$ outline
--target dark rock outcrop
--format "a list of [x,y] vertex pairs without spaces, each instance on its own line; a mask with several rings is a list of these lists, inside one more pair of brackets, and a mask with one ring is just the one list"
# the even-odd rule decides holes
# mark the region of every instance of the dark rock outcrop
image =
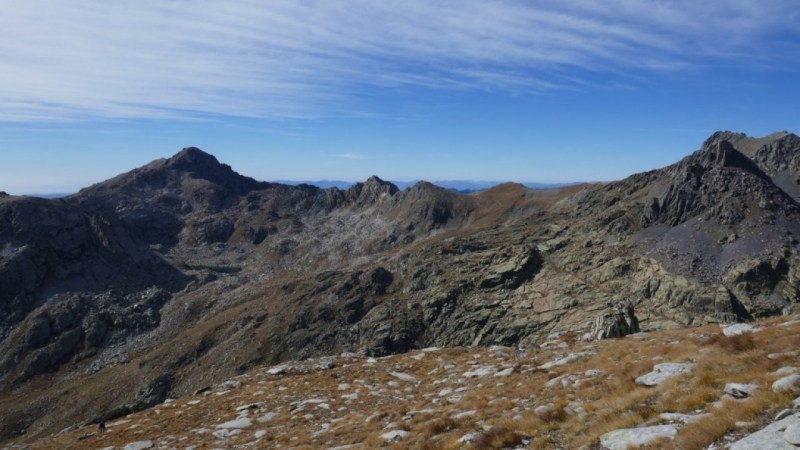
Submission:
[[598,339],[620,338],[640,331],[639,321],[635,314],[633,303],[629,300],[611,303],[608,308],[598,315],[594,323],[590,338],[600,340]]

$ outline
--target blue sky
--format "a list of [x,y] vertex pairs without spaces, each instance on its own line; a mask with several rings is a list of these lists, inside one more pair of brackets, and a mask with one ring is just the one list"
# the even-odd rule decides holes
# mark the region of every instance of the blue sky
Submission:
[[800,7],[788,0],[669,1],[597,0],[410,0],[391,2],[364,0],[247,1],[122,0],[113,2],[6,0],[0,22],[0,189],[13,193],[70,192],[193,145],[208,151],[240,172],[258,179],[324,179],[363,180],[373,174],[392,180],[455,179],[555,182],[609,180],[672,163],[695,149],[715,130],[728,129],[759,136],[778,130],[800,131]]

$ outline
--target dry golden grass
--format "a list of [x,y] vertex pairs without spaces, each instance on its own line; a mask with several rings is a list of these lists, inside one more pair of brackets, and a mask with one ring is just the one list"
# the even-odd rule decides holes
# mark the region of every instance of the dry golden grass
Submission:
[[492,428],[478,435],[473,444],[476,449],[486,450],[495,449],[502,449],[511,446],[517,445],[522,442],[523,436],[519,433],[510,429],[502,427],[492,427]]
[[[736,427],[737,422],[749,422],[755,429],[791,403],[792,396],[772,393],[769,385],[780,376],[773,373],[777,368],[798,363],[796,350],[800,345],[800,323],[783,326],[785,318],[758,323],[764,330],[741,337],[723,337],[717,326],[643,334],[622,339],[588,343],[575,341],[572,336],[564,336],[568,349],[553,344],[519,357],[511,349],[455,348],[398,355],[373,361],[358,357],[342,357],[334,369],[299,375],[273,376],[260,369],[237,378],[243,385],[222,395],[214,393],[185,397],[123,418],[131,422],[109,427],[109,432],[100,436],[89,426],[31,443],[32,449],[121,447],[132,441],[152,438],[157,445],[184,447],[197,444],[204,448],[249,445],[258,448],[320,448],[359,444],[364,448],[418,448],[423,449],[500,448],[525,442],[529,448],[573,448],[596,445],[600,436],[611,430],[662,423],[659,415],[666,412],[709,414],[682,427],[674,441],[655,442],[646,448],[701,449],[727,435],[740,435],[749,430]],[[235,407],[254,402],[264,402],[249,415],[253,419],[269,411],[277,414],[271,422],[255,423],[238,435],[218,441],[210,433],[217,424],[236,418]],[[662,362],[694,362],[694,370],[651,388],[636,385],[634,380]],[[761,386],[750,399],[720,401],[726,382],[754,383]],[[508,377],[465,377],[465,373],[483,365],[496,369],[515,368]],[[545,370],[538,366],[573,352],[590,352],[581,359]],[[380,435],[391,430],[408,430],[411,435],[395,443],[386,442]],[[415,376],[420,382],[407,382],[389,374],[393,371]],[[478,433],[470,445],[459,440],[469,433]],[[254,431],[263,429],[268,433],[257,441]],[[302,401],[309,399],[324,401],[326,407]],[[550,404],[554,407],[535,413],[537,407]],[[767,354],[788,352],[785,356],[767,358]],[[357,398],[341,397],[356,392]],[[191,431],[203,427],[210,431]]]

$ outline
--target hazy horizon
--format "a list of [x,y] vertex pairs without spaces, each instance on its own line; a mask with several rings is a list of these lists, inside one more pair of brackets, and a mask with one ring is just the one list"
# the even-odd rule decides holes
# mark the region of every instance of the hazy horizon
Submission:
[[524,2],[514,0],[381,3],[333,0],[296,3],[152,1],[98,3],[81,0],[61,5],[34,0],[8,4],[0,20],[0,190],[15,193],[72,192],[191,146],[202,148],[244,175],[261,180],[363,180],[374,174],[390,180],[487,180],[550,183],[614,180],[671,164],[695,150],[714,131],[730,130],[758,137],[782,130],[799,131],[796,105],[800,99],[800,12],[790,0],[722,2],[604,0]]

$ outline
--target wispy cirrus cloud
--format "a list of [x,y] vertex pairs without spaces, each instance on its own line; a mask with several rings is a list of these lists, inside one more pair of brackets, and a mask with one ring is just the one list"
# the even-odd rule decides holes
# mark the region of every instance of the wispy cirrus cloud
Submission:
[[353,153],[348,152],[346,153],[342,153],[334,155],[335,156],[342,159],[357,160],[364,159],[365,157],[364,155]]
[[495,89],[524,92],[579,88],[591,78],[586,73],[600,73],[622,78],[647,76],[656,72],[692,69],[713,60],[759,59],[766,63],[787,44],[780,36],[797,33],[800,23],[794,2],[787,0],[670,1],[644,0],[549,0],[533,2],[518,0],[464,0],[376,2],[368,0],[310,0],[291,2],[184,0],[143,0],[50,2],[42,0],[12,0],[5,3],[0,18],[0,121],[40,121],[109,118],[182,119],[217,115],[243,117],[302,118],[330,115],[350,110],[364,88],[419,86],[437,89]]

